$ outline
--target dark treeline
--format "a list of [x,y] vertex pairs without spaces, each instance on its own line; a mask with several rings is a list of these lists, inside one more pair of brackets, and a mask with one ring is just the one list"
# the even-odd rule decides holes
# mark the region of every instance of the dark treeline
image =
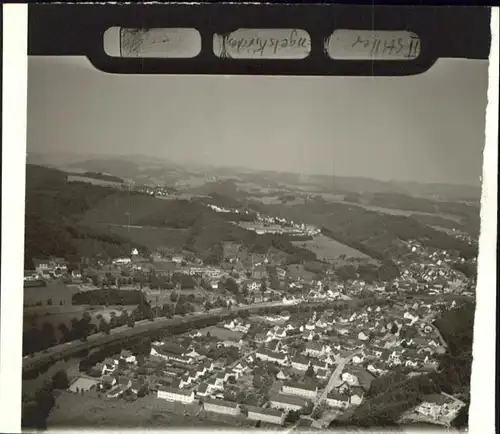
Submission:
[[85,172],[84,171],[83,176],[99,180],[114,182],[118,183],[122,183],[125,181],[124,180],[116,176],[111,175],[102,173],[100,172]]
[[96,290],[80,292],[73,295],[72,299],[74,305],[99,305],[103,306],[116,305],[139,305],[144,298],[142,291],[138,290],[122,291],[118,289],[102,289],[100,290]]

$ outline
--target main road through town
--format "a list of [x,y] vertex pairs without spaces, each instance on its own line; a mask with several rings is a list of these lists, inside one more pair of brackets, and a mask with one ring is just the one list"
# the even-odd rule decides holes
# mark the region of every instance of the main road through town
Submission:
[[134,327],[122,326],[111,330],[109,335],[101,332],[88,336],[86,341],[77,340],[54,346],[40,352],[23,357],[23,370],[28,370],[43,362],[54,361],[76,354],[80,351],[97,347],[120,339],[146,334],[151,331],[159,330],[168,326],[176,325],[200,318],[208,318],[215,314],[225,316],[247,310],[252,311],[272,307],[286,307],[291,306],[291,303],[276,302],[258,303],[240,307],[232,307],[231,309],[217,308],[207,312],[197,312],[180,317],[168,318],[156,318],[154,321],[144,320],[136,322]]
[[330,377],[328,383],[320,396],[315,403],[313,411],[325,400],[327,396],[331,391],[334,386],[338,383],[341,377],[342,372],[344,369],[346,364],[357,354],[361,352],[361,349],[358,349],[350,354],[350,355],[340,360],[340,361]]

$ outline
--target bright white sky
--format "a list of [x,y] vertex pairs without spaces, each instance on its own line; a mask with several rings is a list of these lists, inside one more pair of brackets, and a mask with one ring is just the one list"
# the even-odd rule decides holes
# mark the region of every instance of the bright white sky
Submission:
[[488,61],[442,59],[428,72],[419,76],[395,78],[190,76],[122,76],[103,73],[94,69],[85,58],[31,57],[29,61],[28,105],[28,152],[69,151],[110,154],[140,154],[170,158],[174,160],[228,166],[243,166],[259,169],[369,177],[384,180],[407,180],[480,185],[487,93]]

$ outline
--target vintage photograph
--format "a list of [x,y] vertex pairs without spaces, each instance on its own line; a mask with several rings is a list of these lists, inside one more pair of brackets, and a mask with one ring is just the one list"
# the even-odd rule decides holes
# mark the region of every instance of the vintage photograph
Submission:
[[28,61],[28,92],[23,343],[22,424],[25,429],[85,428],[282,429],[412,428],[463,429],[468,425],[483,156],[488,80],[488,61],[441,58],[424,74],[402,77],[348,77],[128,75],[108,74],[95,69],[85,57],[31,56]]

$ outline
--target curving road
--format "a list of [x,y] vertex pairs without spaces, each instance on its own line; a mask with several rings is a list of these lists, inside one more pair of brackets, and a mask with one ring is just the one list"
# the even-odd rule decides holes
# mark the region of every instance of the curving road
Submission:
[[152,331],[159,330],[168,326],[181,324],[190,321],[195,318],[210,318],[213,314],[224,315],[228,315],[246,310],[251,311],[269,307],[288,307],[291,305],[280,302],[259,303],[240,307],[232,307],[231,309],[219,308],[213,309],[208,312],[198,312],[181,317],[167,318],[157,318],[153,321],[145,320],[135,322],[135,327],[131,328],[126,325],[111,330],[109,335],[100,332],[89,336],[86,341],[77,340],[54,346],[40,352],[23,357],[23,371],[28,370],[43,362],[59,360],[64,357],[70,356],[80,351],[100,346],[114,341],[123,338],[135,336]]

